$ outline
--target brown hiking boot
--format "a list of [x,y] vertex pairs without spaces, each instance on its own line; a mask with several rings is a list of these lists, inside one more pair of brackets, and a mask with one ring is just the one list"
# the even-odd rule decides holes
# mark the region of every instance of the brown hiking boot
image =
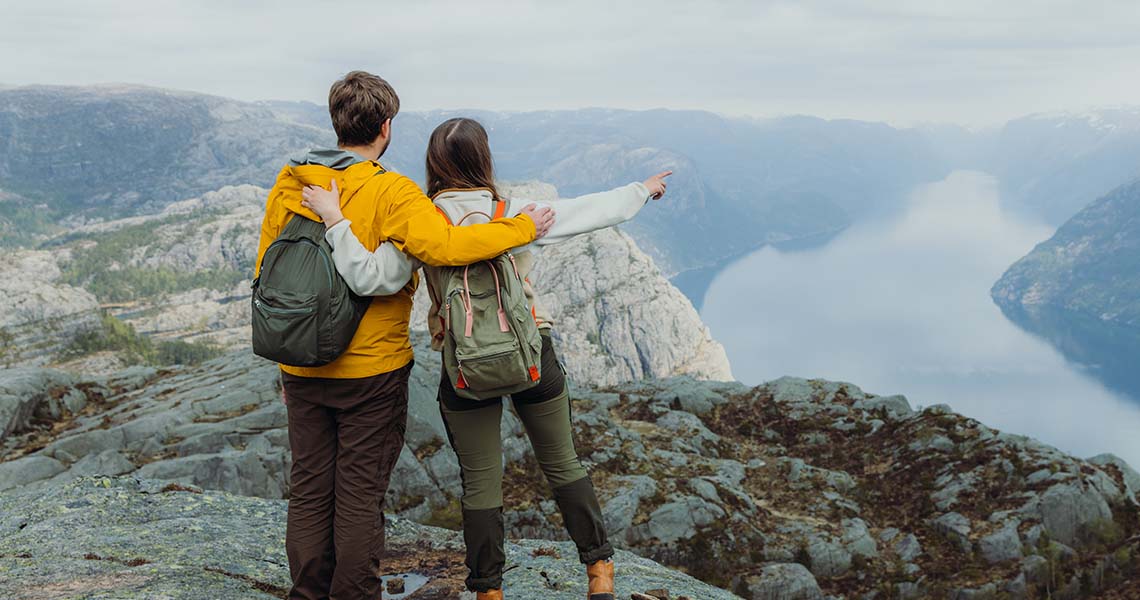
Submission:
[[587,574],[589,579],[588,594],[588,600],[615,600],[614,581],[614,564],[612,559],[608,559],[598,561],[587,566]]
[[481,592],[477,592],[476,600],[503,600],[503,593],[501,589],[494,589],[489,591]]

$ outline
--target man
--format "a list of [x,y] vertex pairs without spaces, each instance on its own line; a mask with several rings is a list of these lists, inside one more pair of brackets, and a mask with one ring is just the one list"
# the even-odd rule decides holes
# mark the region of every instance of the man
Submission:
[[[374,297],[344,355],[322,367],[281,367],[289,420],[289,435],[293,458],[286,544],[293,584],[288,597],[295,600],[380,598],[380,560],[384,545],[382,504],[391,472],[402,449],[407,410],[408,379],[413,357],[407,329],[417,278],[411,277],[409,283],[393,295]],[[389,241],[394,255],[400,250],[432,266],[462,265],[491,258],[543,235],[553,222],[553,211],[529,206],[517,217],[464,227],[452,228],[413,181],[385,170],[376,162],[390,144],[392,119],[399,110],[399,98],[386,80],[356,70],[333,84],[329,96],[329,110],[338,140],[337,150],[315,150],[292,160],[281,171],[269,195],[260,238],[256,271],[260,273],[263,254],[295,213],[319,221],[317,216],[301,205],[305,185],[327,185],[333,179],[341,191],[341,209],[354,234],[370,251]]]

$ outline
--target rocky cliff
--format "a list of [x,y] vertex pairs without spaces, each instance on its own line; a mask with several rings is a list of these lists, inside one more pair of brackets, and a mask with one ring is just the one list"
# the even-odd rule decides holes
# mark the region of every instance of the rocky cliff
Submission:
[[75,338],[98,327],[100,323],[99,305],[94,295],[83,289],[64,283],[55,255],[41,251],[28,251],[10,254],[0,264],[0,294],[5,298],[5,310],[0,313],[0,366],[48,364],[68,349]]
[[[290,580],[284,548],[285,501],[256,499],[127,477],[81,479],[58,488],[0,495],[0,596],[12,599],[58,600],[87,598],[197,600],[263,600],[284,598]],[[471,600],[474,596],[463,591],[462,541],[459,533],[392,518],[386,527],[387,550],[383,564],[387,600]],[[586,596],[585,579],[572,544],[519,539],[508,544],[505,582],[513,597],[576,600]],[[733,595],[629,553],[619,552],[620,575],[617,591],[622,598],[636,592],[667,589],[672,599],[731,600]]]
[[[7,267],[13,271],[0,288],[33,285],[48,310],[61,311],[66,305],[43,295],[70,290],[95,304],[92,294],[109,307],[110,313],[133,327],[136,332],[153,340],[205,343],[230,350],[248,347],[248,278],[253,267],[266,190],[249,185],[228,187],[170,205],[157,214],[86,225],[53,240],[45,251],[20,251],[21,261]],[[690,375],[705,379],[732,379],[724,349],[712,339],[693,307],[628,236],[613,230],[595,233],[545,250],[535,274],[536,287],[558,321],[559,349],[571,375],[583,383],[608,384],[648,377]],[[558,193],[552,186],[534,182],[506,188],[530,199],[554,198]],[[426,295],[421,294],[412,327],[425,329]],[[51,277],[69,282],[72,286],[46,286]],[[20,323],[36,323],[31,313]],[[90,361],[76,365],[90,371]]]
[[[1135,497],[1140,476],[1113,456],[1083,461],[1030,439],[998,432],[938,405],[916,412],[902,396],[875,396],[845,383],[784,378],[758,387],[675,378],[573,390],[575,440],[599,491],[611,534],[617,545],[749,598],[881,597],[886,598],[1108,598],[1138,574],[1140,520]],[[47,371],[6,372],[0,389],[16,390],[0,397],[9,419],[0,468],[0,489],[47,495],[70,480],[92,475],[129,475],[271,498],[287,495],[289,458],[285,438],[285,415],[273,366],[239,353],[195,368],[134,369],[113,376],[86,380]],[[458,522],[458,470],[443,433],[433,393],[438,368],[426,351],[413,373],[407,440],[387,499],[389,511],[416,521],[454,527]],[[513,537],[565,539],[518,419],[507,411],[503,431],[509,528]],[[125,561],[134,557],[103,551]]]
[[1140,270],[1140,181],[1119,188],[1092,203],[1059,228],[1053,237],[1042,243],[1011,267],[993,287],[992,294],[995,301],[1004,308],[1026,310],[1057,309],[1140,330],[1140,280],[1136,275]]

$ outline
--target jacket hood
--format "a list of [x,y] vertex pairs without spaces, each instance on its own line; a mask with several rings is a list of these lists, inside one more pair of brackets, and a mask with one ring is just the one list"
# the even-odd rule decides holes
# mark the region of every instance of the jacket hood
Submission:
[[485,188],[471,188],[469,189],[447,189],[439,192],[432,198],[433,202],[438,204],[442,202],[455,201],[483,201],[489,203],[493,200],[492,192]]
[[[280,176],[278,184],[284,184],[283,189],[297,189],[297,194],[287,194],[282,200],[283,206],[290,211],[315,220],[320,220],[312,211],[301,206],[302,197],[299,191],[308,185],[315,185],[330,190],[331,180],[336,179],[340,194],[340,207],[344,206],[372,177],[385,172],[384,168],[376,161],[369,160],[354,152],[336,149],[317,149],[304,152],[291,158]],[[292,183],[280,179],[293,179]]]

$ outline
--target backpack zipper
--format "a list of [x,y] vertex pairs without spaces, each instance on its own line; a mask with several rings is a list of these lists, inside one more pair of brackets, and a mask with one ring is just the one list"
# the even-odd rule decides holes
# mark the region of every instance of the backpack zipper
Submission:
[[274,307],[262,302],[260,299],[254,299],[254,305],[258,308],[267,312],[281,314],[305,314],[314,312],[314,307],[301,308],[295,309],[287,309]]

